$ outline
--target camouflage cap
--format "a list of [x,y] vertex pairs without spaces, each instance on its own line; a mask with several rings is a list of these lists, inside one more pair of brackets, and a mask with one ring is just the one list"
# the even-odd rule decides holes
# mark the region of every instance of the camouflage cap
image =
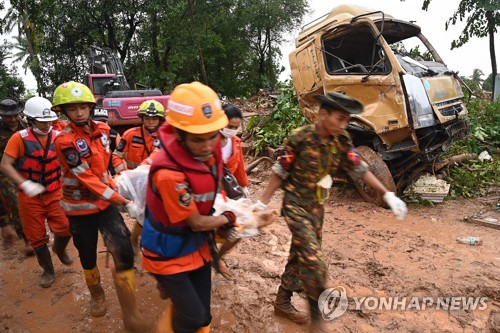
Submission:
[[16,115],[20,113],[24,110],[24,103],[15,99],[11,98],[5,98],[0,101],[0,117],[1,115],[5,116]]
[[342,110],[347,112],[351,114],[361,114],[364,110],[363,105],[357,100],[341,93],[335,92],[330,92],[325,95],[314,95],[314,98],[320,102],[322,107],[338,110]]

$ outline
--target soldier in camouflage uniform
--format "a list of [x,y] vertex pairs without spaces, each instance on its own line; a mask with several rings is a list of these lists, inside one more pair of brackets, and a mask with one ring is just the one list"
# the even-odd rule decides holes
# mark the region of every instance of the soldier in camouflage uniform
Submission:
[[[18,193],[17,186],[4,175],[0,172],[0,195],[3,202],[7,202],[9,209],[4,209],[3,216],[0,217],[0,227],[2,227],[2,233],[4,233],[4,228],[9,229],[6,223],[10,222],[13,226],[17,234],[22,241],[24,247],[23,251],[26,256],[34,255],[34,251],[27,240],[24,234],[18,210]],[[24,103],[10,98],[6,98],[0,101],[0,115],[2,118],[0,122],[0,159],[1,159],[8,141],[13,134],[26,127],[21,121],[19,114],[24,110]],[[9,242],[13,240],[10,235],[9,238],[3,238]]]
[[308,315],[296,309],[291,303],[292,292],[306,291],[311,311],[311,325],[310,332],[324,332],[323,322],[317,303],[320,294],[326,289],[327,269],[321,245],[324,210],[323,204],[328,195],[334,177],[341,171],[345,171],[353,178],[361,178],[374,189],[384,194],[384,198],[395,214],[403,218],[406,214],[406,205],[383,185],[368,169],[367,164],[362,160],[354,147],[346,130],[351,114],[360,114],[364,107],[356,100],[339,93],[330,93],[326,95],[315,95],[316,99],[321,103],[317,123],[294,130],[288,139],[280,156],[272,169],[272,175],[261,199],[263,204],[267,204],[275,191],[281,186],[284,191],[282,213],[292,234],[292,241],[287,265],[283,274],[274,307],[276,314],[287,317],[298,324],[302,324],[308,321]]

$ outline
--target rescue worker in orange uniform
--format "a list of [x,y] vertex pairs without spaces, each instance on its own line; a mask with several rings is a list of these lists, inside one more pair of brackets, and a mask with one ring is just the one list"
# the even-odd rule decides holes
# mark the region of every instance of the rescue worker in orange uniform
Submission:
[[249,197],[248,184],[248,178],[245,170],[244,159],[241,143],[241,139],[236,135],[242,123],[243,117],[241,110],[236,106],[232,104],[226,104],[222,106],[228,119],[228,125],[220,131],[223,137],[222,142],[222,154],[223,160],[226,166],[236,179],[241,187],[246,197]]
[[[17,235],[21,240],[24,255],[31,256],[35,254],[33,249],[30,245],[23,231],[18,209],[18,190],[16,185],[6,176],[0,173],[0,200],[4,205],[3,210],[0,216],[0,225],[4,239],[4,246],[7,248],[12,246],[16,239],[12,234],[12,226]],[[24,109],[24,103],[20,101],[10,98],[5,98],[0,101],[0,158],[1,158],[8,141],[13,134],[27,126],[21,121],[20,115]]]
[[143,255],[143,267],[155,277],[162,299],[170,298],[174,306],[168,305],[164,315],[157,324],[157,332],[165,333],[170,332],[180,333],[209,332],[211,320],[210,306],[211,290],[211,272],[210,261],[214,252],[214,229],[219,228],[228,230],[236,225],[236,218],[233,212],[225,212],[220,216],[212,216],[212,209],[223,171],[221,155],[219,130],[225,127],[228,121],[217,95],[211,88],[198,82],[178,85],[172,93],[168,104],[167,123],[160,127],[159,132],[161,144],[160,152],[156,155],[150,170],[148,188],[146,195],[146,211],[141,243]]
[[57,120],[55,120],[52,124],[52,130],[60,132],[67,126],[67,122],[61,119],[60,118],[60,112],[56,112]]
[[[108,170],[112,176],[113,176],[123,170],[126,169],[126,165],[122,159],[115,154],[112,154],[108,166]],[[101,107],[97,107],[94,109],[93,120],[103,122],[107,125],[109,120],[109,115],[108,110]],[[109,138],[110,142],[110,151],[114,152],[118,144],[121,140],[120,134],[112,128],[110,130],[110,134]],[[114,165],[117,165],[117,169],[115,169]]]
[[[141,164],[151,164],[153,155],[157,153],[159,146],[159,141],[157,133],[158,128],[165,120],[165,108],[161,103],[155,100],[146,100],[140,105],[137,116],[141,117],[143,125],[139,127],[132,128],[125,131],[118,145],[114,151],[113,155],[117,157],[113,161],[114,168],[118,174],[125,169],[134,169]],[[133,226],[131,239],[135,254],[139,251],[139,239],[141,231],[141,225],[136,221]],[[126,163],[124,168],[123,163],[118,160],[121,159]]]
[[100,275],[97,265],[97,253],[98,231],[100,231],[104,242],[113,258],[114,266],[113,278],[119,302],[122,309],[124,328],[132,332],[143,332],[149,329],[138,310],[134,290],[134,256],[129,237],[130,233],[117,206],[125,205],[129,202],[113,190],[115,186],[107,169],[110,156],[109,139],[110,129],[107,124],[91,120],[93,109],[96,105],[94,96],[88,87],[71,80],[58,86],[53,95],[53,110],[62,112],[68,117],[69,123],[55,141],[56,151],[63,170],[63,197],[61,204],[68,217],[75,247],[78,249],[81,264],[83,268],[86,282],[91,294],[90,312],[93,317],[104,316],[107,310],[104,291],[100,283]]
[[19,131],[12,136],[8,142],[1,161],[1,170],[19,186],[20,190],[18,194],[19,212],[25,234],[36,254],[39,265],[44,269],[39,285],[45,288],[50,287],[55,279],[54,267],[47,244],[49,240],[45,225],[46,219],[50,229],[55,235],[52,249],[64,265],[71,265],[73,261],[66,251],[66,247],[71,238],[68,220],[60,204],[62,196],[62,187],[61,168],[55,151],[54,144],[56,134],[51,127],[51,123],[57,119],[56,115],[51,109],[52,105],[50,101],[41,97],[32,97],[26,103],[24,113],[27,118],[29,128]]
[[[138,115],[142,120],[142,126],[129,129],[125,131],[118,145],[113,153],[125,161],[127,169],[134,169],[150,156],[153,151],[159,146],[157,131],[159,127],[165,120],[165,110],[163,105],[159,102],[155,100],[147,100],[141,104],[138,111]],[[123,170],[118,170],[120,163],[114,166],[118,173]]]

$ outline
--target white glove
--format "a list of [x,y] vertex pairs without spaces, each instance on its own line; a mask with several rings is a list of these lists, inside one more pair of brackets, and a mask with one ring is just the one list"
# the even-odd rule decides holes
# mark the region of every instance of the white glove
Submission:
[[256,211],[266,211],[268,208],[268,206],[263,203],[259,200],[253,205],[253,210]]
[[46,191],[46,188],[42,185],[38,183],[34,182],[30,180],[27,180],[20,184],[20,188],[30,197],[34,197]]
[[407,213],[407,207],[405,203],[392,192],[386,192],[383,197],[384,200],[398,219],[402,220],[406,217]]
[[248,188],[249,187],[241,187],[244,195],[245,195],[245,196],[247,199],[250,195]]
[[129,201],[125,206],[126,211],[127,211],[130,216],[130,217],[135,218],[137,217],[137,206],[133,201]]

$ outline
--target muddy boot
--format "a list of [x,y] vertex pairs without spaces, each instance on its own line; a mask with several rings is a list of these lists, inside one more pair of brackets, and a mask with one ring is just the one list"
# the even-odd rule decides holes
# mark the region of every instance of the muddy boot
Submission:
[[100,282],[100,275],[97,266],[90,270],[84,270],[85,279],[91,295],[90,308],[90,313],[92,317],[100,317],[105,315],[107,311],[106,301],[105,298],[105,294]]
[[30,257],[34,255],[35,255],[35,251],[31,245],[30,245],[29,241],[25,239],[21,239],[21,251],[26,257]]
[[43,271],[39,285],[44,288],[47,288],[51,286],[55,280],[55,274],[54,269],[49,250],[46,244],[41,246],[34,249],[39,264],[43,269]]
[[294,307],[291,303],[292,292],[284,289],[280,286],[278,292],[274,305],[274,310],[276,315],[282,316],[288,318],[294,322],[298,324],[303,324],[307,322],[309,318],[305,312],[299,311]]
[[165,309],[156,322],[155,333],[174,333],[173,330],[172,325],[172,321],[174,310],[172,302],[169,298],[166,301],[166,305]]
[[152,327],[148,322],[146,322],[138,310],[134,289],[134,272],[133,268],[128,270],[119,272],[114,272],[113,275],[116,291],[122,311],[124,327],[127,331],[132,332],[142,333],[150,331]]
[[317,300],[313,300],[309,298],[308,299],[309,304],[310,308],[311,316],[311,321],[308,333],[326,333],[328,332],[326,328],[326,322],[322,317],[321,313],[319,309]]
[[71,238],[71,236],[63,237],[59,236],[55,236],[53,245],[52,250],[58,257],[61,262],[65,265],[70,265],[73,263],[73,259],[69,256],[66,250],[67,245]]

